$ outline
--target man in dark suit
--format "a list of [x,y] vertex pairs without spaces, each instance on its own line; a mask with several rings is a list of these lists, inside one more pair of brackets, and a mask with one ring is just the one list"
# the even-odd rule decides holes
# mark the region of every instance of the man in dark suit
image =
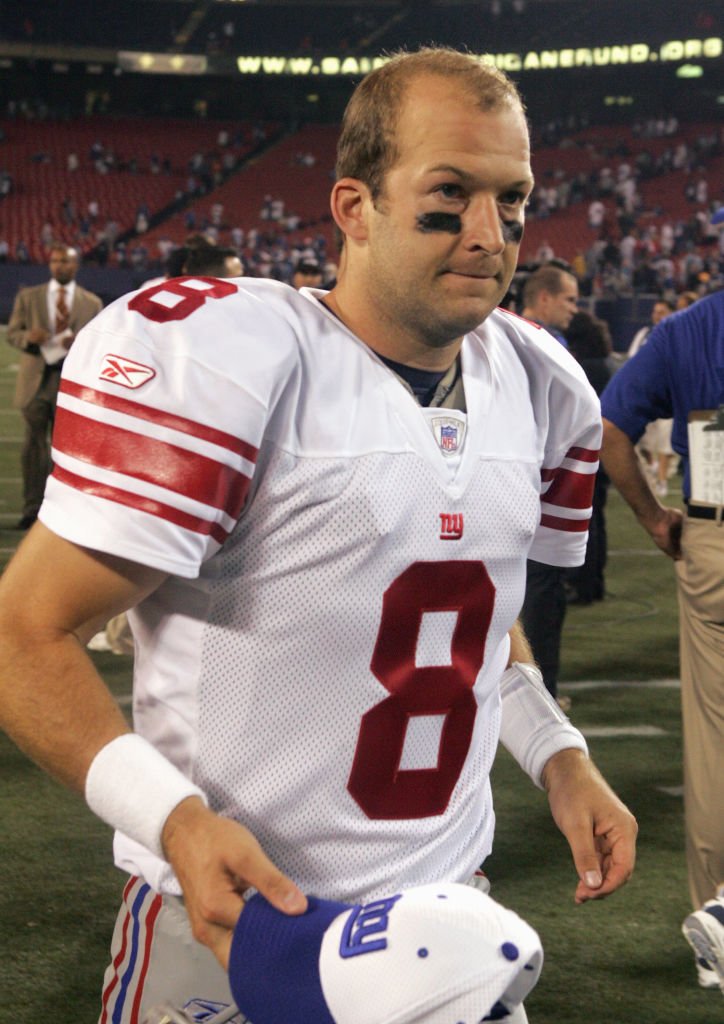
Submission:
[[8,342],[22,351],[13,405],[22,411],[26,426],[21,458],[23,481],[23,512],[16,528],[27,529],[35,521],[43,496],[47,476],[50,470],[50,434],[54,418],[62,363],[78,331],[102,309],[102,301],[98,296],[80,287],[75,280],[80,260],[76,250],[63,244],[57,244],[52,247],[49,260],[50,280],[47,284],[21,289],[16,297],[7,332]]

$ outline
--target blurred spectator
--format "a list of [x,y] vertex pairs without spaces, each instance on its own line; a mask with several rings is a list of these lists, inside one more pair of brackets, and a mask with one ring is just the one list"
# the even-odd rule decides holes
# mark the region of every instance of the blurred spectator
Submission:
[[[541,670],[546,688],[556,700],[561,638],[566,609],[564,568],[529,559],[527,565],[525,598],[521,613],[521,620],[535,659]],[[548,264],[532,272],[523,285],[523,317],[545,327],[564,347],[568,348],[564,333],[577,309],[578,281],[571,272],[558,265]],[[570,698],[562,697],[558,702],[565,711],[570,705]]]
[[199,276],[211,276],[225,278],[243,276],[244,271],[240,258],[232,247],[206,246],[189,250],[184,263],[182,273],[186,275]]
[[557,265],[549,263],[537,269],[526,280],[523,286],[523,303],[522,316],[539,324],[547,330],[566,348],[567,342],[564,333],[577,309],[578,293],[578,282],[573,273]]
[[51,248],[49,264],[50,281],[42,285],[21,289],[16,297],[8,326],[7,341],[22,352],[16,385],[14,405],[21,410],[25,421],[25,434],[21,456],[23,483],[23,512],[17,528],[25,530],[30,527],[37,517],[50,467],[50,433],[52,429],[63,361],[79,330],[103,308],[100,298],[77,285],[75,279],[80,264],[76,249],[57,243]]
[[[605,512],[609,479],[601,465],[596,474],[592,505],[592,514],[584,564],[576,568],[565,570],[566,603],[587,604],[605,599],[605,569],[607,558],[607,538]],[[586,311],[578,311],[572,318],[566,332],[570,352],[581,365],[591,385],[599,396],[612,376],[613,370],[610,359],[612,348],[610,333],[607,323]]]
[[[660,419],[648,423],[645,431],[636,447],[637,452],[642,460],[650,484],[659,496],[667,495],[671,460],[674,453],[671,444],[672,419]],[[640,329],[635,335],[627,352],[627,358],[632,358],[646,342],[653,327],[674,311],[674,304],[669,300],[662,298],[653,303],[650,324]]]
[[303,287],[312,287],[316,288],[321,287],[323,279],[323,271],[321,266],[315,261],[307,259],[302,259],[296,264],[292,279],[292,284],[294,288],[298,290]]

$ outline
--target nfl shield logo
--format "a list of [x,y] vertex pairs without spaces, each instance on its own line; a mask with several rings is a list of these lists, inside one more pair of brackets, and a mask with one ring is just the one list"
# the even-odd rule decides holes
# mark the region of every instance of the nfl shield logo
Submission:
[[445,415],[432,415],[428,421],[439,449],[445,457],[455,458],[462,452],[466,431],[466,414],[453,410],[448,410]]
[[450,452],[456,451],[458,447],[458,428],[456,424],[442,424],[440,431],[440,446],[443,451]]

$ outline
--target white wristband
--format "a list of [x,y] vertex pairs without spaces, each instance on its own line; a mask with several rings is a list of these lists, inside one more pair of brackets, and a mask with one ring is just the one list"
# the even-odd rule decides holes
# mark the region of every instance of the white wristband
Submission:
[[100,750],[91,763],[85,783],[85,799],[92,811],[105,822],[140,843],[160,858],[165,859],[161,842],[162,830],[169,815],[180,802],[191,796],[197,796],[207,803],[204,793],[147,741],[137,734],[129,733],[115,738]]
[[502,713],[500,739],[502,743],[538,787],[543,789],[542,776],[544,766],[551,756],[564,749],[575,748],[588,754],[587,744],[581,732],[573,726],[543,684],[541,673],[534,665],[515,662],[502,675],[500,685],[502,704]]

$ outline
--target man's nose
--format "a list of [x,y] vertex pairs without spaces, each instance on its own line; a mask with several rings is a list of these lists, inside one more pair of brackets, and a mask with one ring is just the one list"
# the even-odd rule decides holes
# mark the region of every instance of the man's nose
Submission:
[[504,250],[505,246],[504,232],[500,217],[500,213],[496,199],[489,195],[475,197],[470,205],[463,221],[464,225],[464,244],[471,249],[480,249],[490,254],[499,254]]

